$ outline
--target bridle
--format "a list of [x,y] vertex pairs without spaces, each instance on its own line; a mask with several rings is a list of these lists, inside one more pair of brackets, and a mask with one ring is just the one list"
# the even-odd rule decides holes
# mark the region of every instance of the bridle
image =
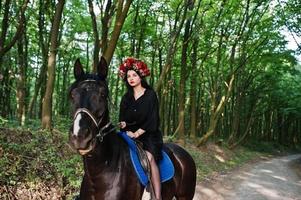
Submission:
[[[88,109],[84,108],[78,108],[75,113],[74,116],[73,121],[75,120],[78,114],[83,113],[87,114],[89,117],[91,119],[98,130],[98,132],[95,137],[95,139],[99,139],[100,142],[102,142],[104,137],[108,134],[115,130],[115,126],[112,125],[112,121],[111,123],[110,121],[103,126],[101,127],[100,125],[103,121],[105,115],[105,111],[104,114],[103,112],[100,119],[97,123],[97,119],[96,118]],[[96,82],[96,80],[85,80],[80,83],[87,82]],[[109,129],[107,128],[112,127]]]
[[99,121],[100,122],[97,122],[95,117],[94,116],[88,109],[84,108],[78,108],[74,116],[74,121],[78,114],[83,113],[87,114],[94,123],[98,130],[98,132],[95,137],[95,138],[99,139],[100,142],[102,142],[104,137],[109,133],[116,129],[114,127],[108,130],[105,129],[108,129],[111,125],[112,127],[112,123],[110,121],[106,124],[104,126],[100,127],[100,125],[103,119],[104,115],[103,114]]

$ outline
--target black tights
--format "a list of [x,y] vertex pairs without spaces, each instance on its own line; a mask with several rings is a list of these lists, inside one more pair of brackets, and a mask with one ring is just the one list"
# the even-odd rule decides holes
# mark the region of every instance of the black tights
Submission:
[[156,198],[156,199],[160,200],[162,199],[161,194],[161,189],[160,174],[158,166],[153,156],[150,152],[146,151],[147,155],[150,165],[151,171],[151,175],[152,183],[154,190]]

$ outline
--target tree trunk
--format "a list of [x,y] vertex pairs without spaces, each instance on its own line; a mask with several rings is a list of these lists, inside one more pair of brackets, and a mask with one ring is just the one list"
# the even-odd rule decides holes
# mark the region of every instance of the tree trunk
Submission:
[[4,55],[14,46],[17,41],[22,35],[24,27],[25,17],[25,13],[29,0],[25,0],[21,8],[20,9],[19,17],[20,15],[19,24],[17,25],[17,29],[15,33],[15,34],[9,42],[6,42],[7,32],[9,29],[9,18],[13,16],[10,16],[9,17],[11,0],[6,0],[4,6],[4,14],[2,19],[2,23],[0,39],[0,73],[1,75],[2,67],[2,63]]
[[93,9],[93,5],[92,0],[88,0],[89,10],[91,17],[93,31],[94,41],[93,61],[93,72],[96,72],[97,70],[97,66],[99,62],[100,43],[99,36],[98,32],[97,27],[96,17]]
[[171,133],[172,132],[172,128],[171,130],[173,120],[172,119],[172,114],[173,104],[174,106],[173,102],[174,98],[173,99],[174,93],[174,88],[173,90],[172,86],[170,86],[169,100],[168,109],[167,120],[168,118],[167,123],[167,133],[166,135],[170,135],[168,133]]
[[[24,29],[25,15],[25,11],[27,7],[29,0],[25,0],[18,13],[17,16],[9,16],[11,15],[9,14],[14,12],[10,11],[11,0],[6,0],[3,5],[3,13],[1,8],[1,11],[3,14],[0,32],[0,80],[1,84],[0,91],[0,106],[2,109],[1,115],[5,117],[9,116],[10,106],[10,91],[9,87],[11,81],[8,76],[8,71],[9,71],[8,67],[4,66],[5,67],[2,66],[4,57],[15,44],[17,41],[22,35]],[[16,27],[16,31],[14,35],[12,36],[10,35],[11,40],[7,41],[8,35],[7,37],[7,33],[10,28],[9,19],[13,17],[15,18],[19,18],[19,22]],[[8,62],[7,61],[7,66],[10,66]],[[1,3],[1,7],[2,7],[2,1]],[[11,59],[6,59],[9,60]]]
[[[247,116],[243,118],[245,118],[247,122],[247,124],[242,135],[236,134],[234,132],[234,135],[232,139],[230,140],[229,138],[228,147],[232,149],[244,142],[247,137],[247,136],[251,129],[251,126],[254,120],[254,116],[257,105],[259,101],[257,96],[253,96],[251,100],[247,103],[246,102],[248,110],[245,112],[247,112]],[[237,104],[236,114],[242,113],[242,111],[240,110],[242,102],[241,99],[242,98],[240,95],[239,99],[238,106]],[[241,92],[242,91],[238,92],[241,93]]]
[[1,84],[0,91],[0,105],[1,107],[0,112],[1,116],[5,118],[9,117],[9,115],[11,111],[11,104],[10,106],[11,99],[10,101],[11,95],[11,90],[8,85],[12,85],[12,80],[10,77],[9,79],[10,69],[8,66],[12,66],[12,62],[10,57],[9,54],[11,53],[8,53],[8,58],[6,62],[7,65],[4,66],[1,73],[3,73],[0,75],[4,75],[0,77],[1,82],[0,83]]
[[234,106],[233,111],[232,122],[231,133],[229,137],[228,142],[227,142],[230,147],[234,142],[239,132],[240,120],[241,117],[240,114],[242,112],[241,109],[241,100],[242,98],[241,91],[238,90],[237,93],[238,95],[236,99],[235,98],[236,102],[233,106]]
[[144,42],[147,25],[147,20],[149,16],[148,17],[149,13],[148,10],[147,10],[143,17],[143,21],[140,24],[140,29],[138,38],[138,42],[136,46],[135,56],[138,58],[140,57],[141,49],[142,46]]
[[[136,51],[136,42],[137,38],[136,37],[137,31],[131,31],[129,34],[129,40],[131,44],[130,53],[131,56],[135,56],[136,57],[135,53]],[[140,7],[139,0],[138,0],[136,6],[132,6],[134,7],[134,16],[132,22],[133,25],[138,26],[139,9]]]
[[[160,107],[159,111],[159,115],[161,124],[160,123],[160,127],[164,132],[164,120],[165,120],[164,116],[165,112],[164,114],[165,107],[164,109],[165,102],[164,104],[165,98],[165,94],[166,94],[165,90],[163,90],[162,95],[159,100],[159,109]],[[165,133],[163,132],[163,134],[167,134]]]
[[169,120],[166,117],[167,100],[167,94],[165,90],[160,100],[160,122],[161,130],[163,130],[163,135],[166,135],[167,134],[167,130],[165,128],[166,120]]
[[48,59],[48,78],[47,82],[45,95],[43,100],[42,113],[42,128],[47,129],[51,129],[52,127],[52,96],[54,87],[55,75],[56,55],[57,55],[58,41],[59,29],[62,15],[65,2],[65,0],[59,0],[56,6],[55,13],[53,20],[51,31],[49,56]]
[[111,38],[108,44],[106,49],[103,54],[104,57],[109,65],[110,63],[118,41],[121,31],[123,25],[128,12],[130,6],[132,2],[132,0],[126,0],[125,4],[124,1],[125,0],[118,0],[118,5],[117,10],[116,19],[114,27]]
[[179,83],[179,101],[178,120],[179,120],[177,130],[178,135],[178,139],[181,141],[185,141],[185,93],[186,81],[187,75],[186,77],[187,59],[187,54],[189,41],[190,33],[190,26],[191,20],[189,17],[186,22],[184,34],[183,39],[182,53],[181,62],[180,85]]
[[113,15],[116,9],[115,2],[115,0],[113,5],[111,0],[107,0],[109,1],[106,1],[106,6],[104,10],[105,11],[103,15],[102,13],[102,17],[101,21],[102,23],[102,27],[101,32],[102,30],[101,39],[101,43],[100,43],[102,50],[102,55],[107,50],[108,46],[108,37],[110,24],[112,20]]
[[26,91],[26,69],[25,60],[24,45],[23,37],[21,37],[18,42],[18,68],[19,74],[17,82],[17,117],[21,125],[23,126],[25,122],[25,98],[26,94],[25,89]]
[[66,91],[68,91],[68,84],[67,80],[68,76],[69,68],[70,65],[68,64],[71,62],[67,61],[68,62],[64,63],[62,71],[63,73],[63,77],[61,89],[60,95],[61,103],[60,101],[59,114],[62,115],[67,115],[68,113],[68,109],[66,109],[68,106],[68,96],[66,95]]
[[248,122],[245,130],[243,134],[239,139],[237,142],[230,144],[229,148],[232,149],[233,149],[243,142],[246,138],[250,130],[253,120],[254,111],[256,107],[256,101],[254,105],[253,103],[248,119]]
[[190,109],[190,134],[191,138],[196,138],[196,124],[197,120],[196,115],[196,96],[197,80],[196,82],[198,72],[197,71],[197,59],[198,43],[198,39],[194,37],[192,49],[193,47],[193,49],[191,61],[191,65],[193,72],[192,74],[191,72],[191,77],[190,96],[190,102],[191,100]]
[[[39,3],[39,14],[38,23],[39,31],[38,29],[39,39],[39,45],[41,53],[42,59],[39,75],[37,76],[33,95],[30,101],[28,109],[29,117],[34,117],[34,112],[36,105],[37,99],[38,101],[39,91],[41,94],[41,99],[42,99],[45,93],[46,76],[47,68],[47,60],[49,47],[47,38],[44,33],[46,32],[45,19],[45,15],[46,5],[44,1],[45,0],[40,0]],[[39,107],[43,104],[41,103],[40,102]],[[38,116],[40,117],[40,110]],[[35,117],[37,117],[37,114],[35,114]]]
[[[164,84],[165,77],[168,73],[170,70],[172,65],[172,61],[176,50],[177,42],[179,36],[183,26],[186,19],[187,12],[188,6],[189,5],[187,2],[188,0],[185,1],[185,2],[183,14],[182,19],[179,24],[177,27],[177,25],[178,21],[175,21],[174,28],[171,32],[171,38],[169,42],[169,47],[167,52],[166,61],[164,65],[163,69],[157,82],[155,89],[157,92],[158,93],[160,92],[161,88]],[[182,8],[180,11],[181,14],[182,10]]]
[[226,103],[227,102],[232,90],[233,86],[234,77],[235,77],[233,73],[232,76],[230,80],[227,84],[227,89],[226,93],[221,99],[218,105],[215,110],[215,102],[214,104],[216,98],[213,94],[212,98],[212,102],[213,102],[211,106],[211,114],[210,118],[209,127],[205,135],[201,137],[201,138],[199,141],[197,146],[200,146],[206,143],[211,135],[214,133],[217,125],[217,123],[220,117],[220,115],[223,111]]

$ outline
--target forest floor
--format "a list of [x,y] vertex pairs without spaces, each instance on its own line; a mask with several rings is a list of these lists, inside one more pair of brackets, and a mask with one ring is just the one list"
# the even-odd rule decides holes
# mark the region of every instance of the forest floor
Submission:
[[251,200],[255,199],[258,200],[301,200],[301,154],[296,154],[282,157],[268,158],[263,157],[255,162],[247,163],[241,167],[232,170],[225,174],[221,174],[212,178],[211,180],[198,183],[195,195],[194,200]]
[[[68,137],[62,132],[56,130],[51,133],[39,130],[29,130],[10,128],[0,128],[0,199],[7,200],[15,199],[20,200],[59,200],[69,200],[78,193],[82,175],[82,168],[81,157],[73,153],[66,143]],[[221,195],[229,188],[235,187],[229,183],[238,183],[242,182],[238,175],[246,172],[262,162],[272,160],[276,157],[291,153],[281,147],[274,144],[254,145],[250,147],[240,147],[234,150],[230,150],[223,145],[211,143],[198,149],[191,141],[187,141],[185,147],[193,157],[197,164],[198,184],[194,200],[211,199],[223,200],[227,198]],[[290,163],[290,167],[294,169],[299,169],[298,174],[301,174],[301,161]],[[218,184],[223,184],[227,184],[220,191],[216,190]],[[206,198],[207,194],[214,198]]]

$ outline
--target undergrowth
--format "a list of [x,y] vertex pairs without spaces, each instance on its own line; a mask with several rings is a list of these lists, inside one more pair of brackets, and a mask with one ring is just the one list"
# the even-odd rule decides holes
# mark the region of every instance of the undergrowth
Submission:
[[[40,199],[71,199],[74,195],[79,193],[79,188],[83,173],[81,157],[72,151],[67,142],[68,138],[68,130],[71,123],[69,119],[58,118],[55,123],[55,127],[52,132],[39,130],[39,123],[35,120],[28,122],[26,126],[18,127],[17,122],[11,121],[9,122],[3,119],[0,120],[0,199],[32,199],[32,196],[36,196]],[[183,148],[187,149],[194,159],[197,166],[197,180],[202,181],[216,174],[224,173],[262,156],[268,156],[290,151],[287,147],[283,147],[276,144],[268,143],[251,143],[244,147],[240,146],[234,150],[230,150],[223,144],[218,145],[211,143],[205,146],[198,148],[193,144],[193,141],[187,140],[186,144]]]
[[[52,195],[56,195],[58,199],[71,198],[73,192],[77,192],[79,188],[83,171],[81,161],[81,157],[73,152],[67,143],[67,134],[66,130],[62,131],[55,129],[51,132],[32,128],[31,127],[15,128],[10,127],[15,123],[11,123],[10,126],[2,127],[0,129],[0,199],[9,199],[7,195],[11,195],[17,199],[30,199],[32,195],[36,195],[41,199],[53,199]],[[56,194],[53,194],[54,190]]]

